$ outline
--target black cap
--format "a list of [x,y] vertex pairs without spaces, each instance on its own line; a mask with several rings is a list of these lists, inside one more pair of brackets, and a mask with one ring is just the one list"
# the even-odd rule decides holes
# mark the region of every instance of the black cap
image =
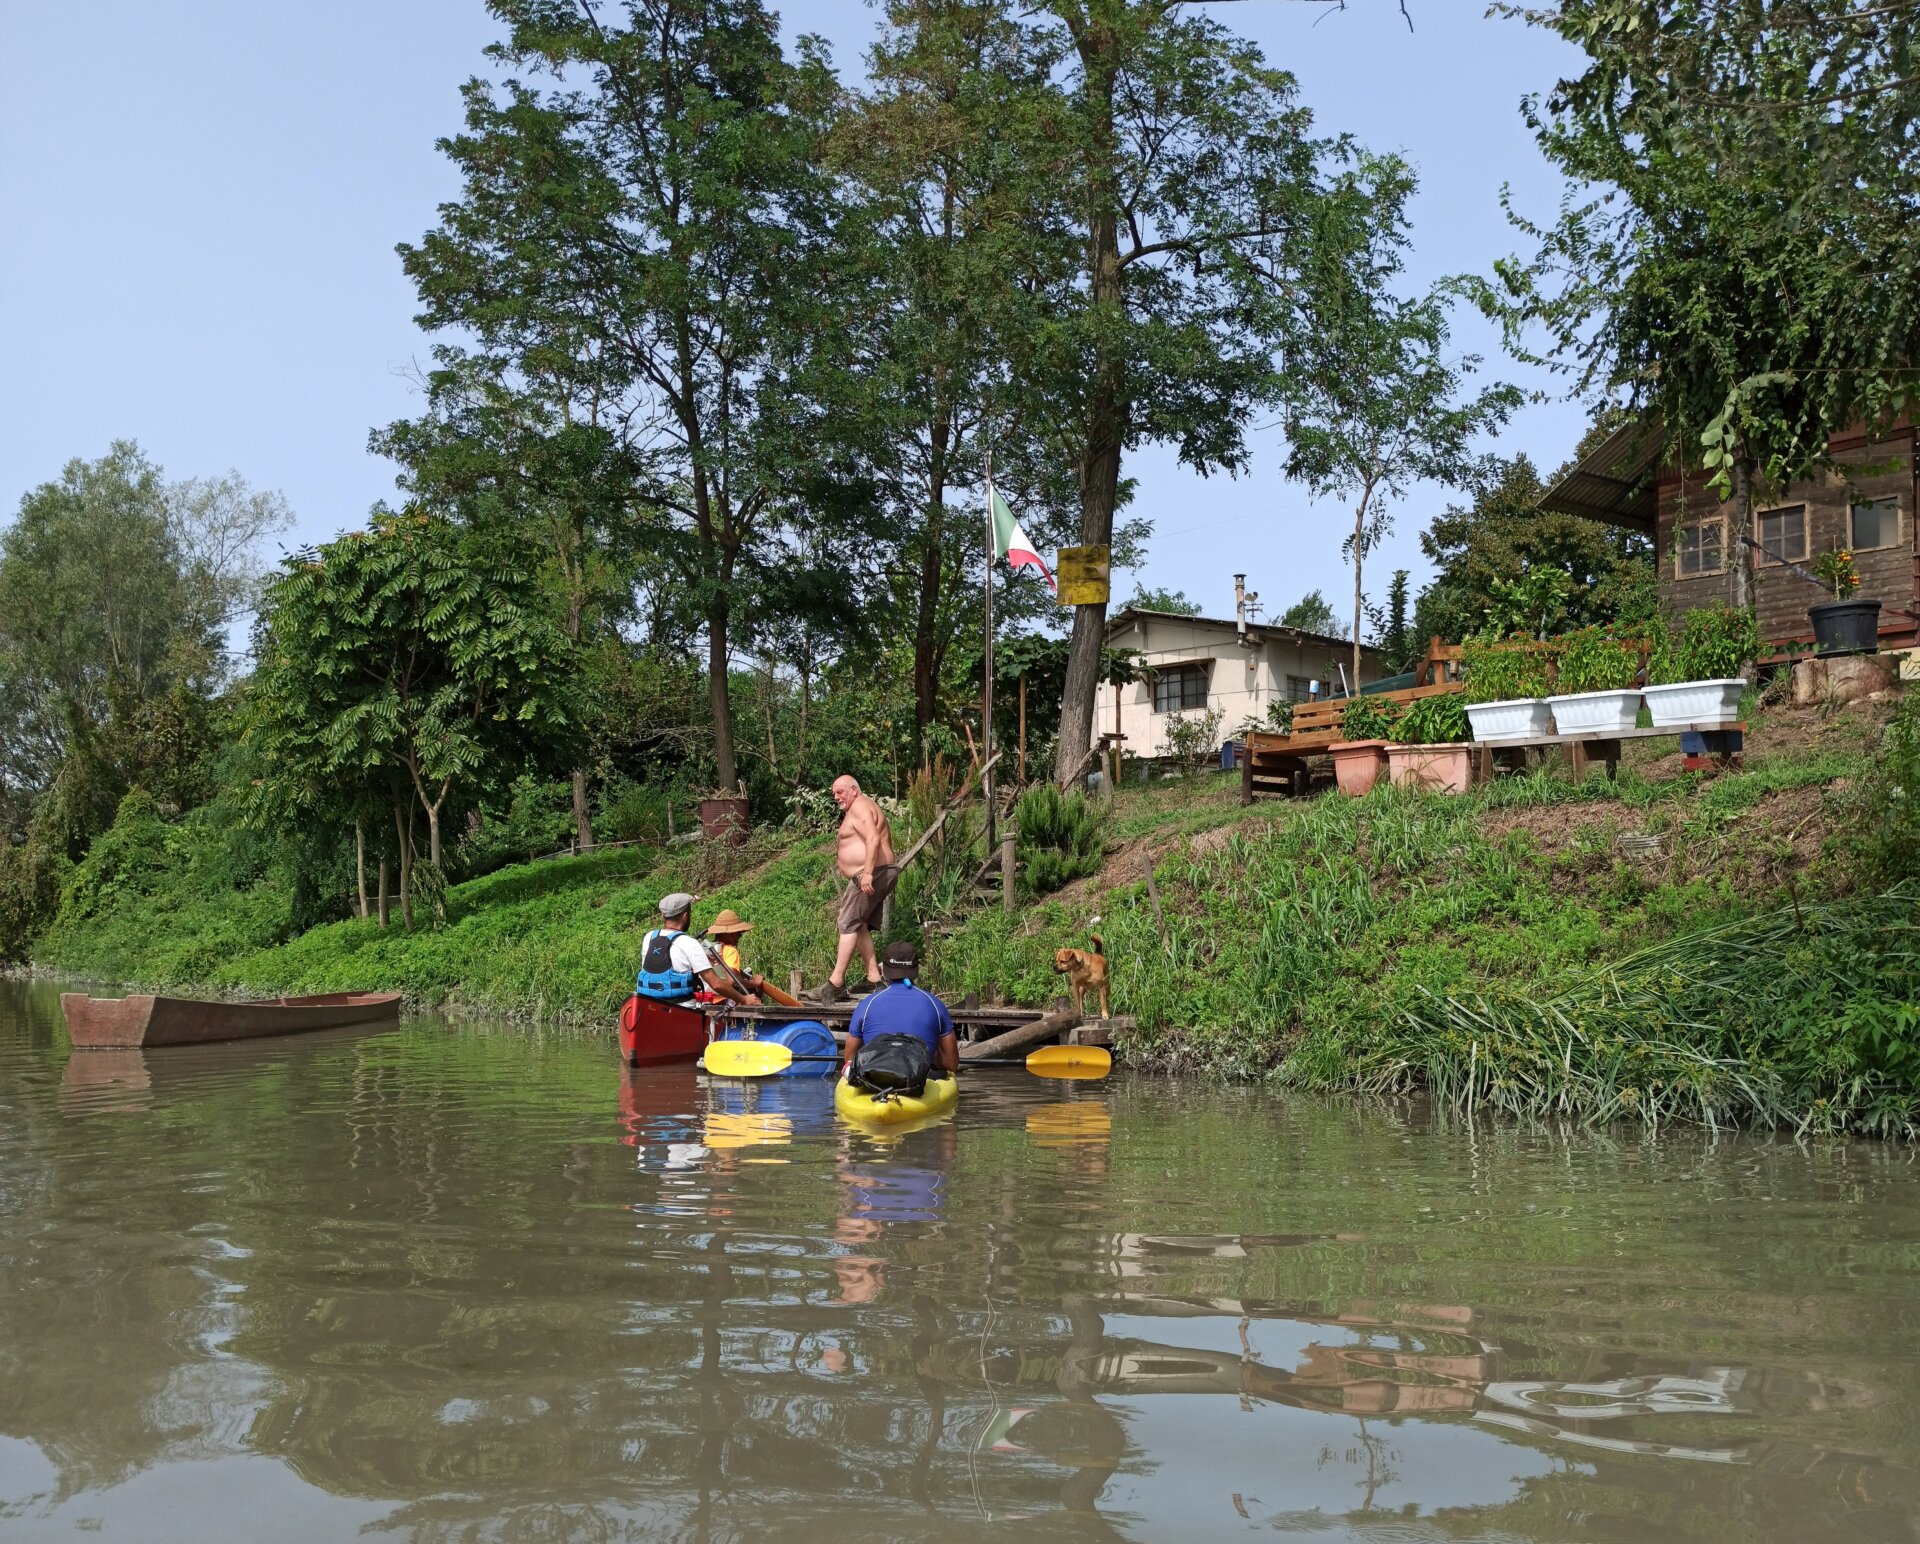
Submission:
[[917,975],[919,958],[917,948],[909,942],[898,942],[888,945],[882,956],[883,973],[886,980],[892,982],[907,980]]

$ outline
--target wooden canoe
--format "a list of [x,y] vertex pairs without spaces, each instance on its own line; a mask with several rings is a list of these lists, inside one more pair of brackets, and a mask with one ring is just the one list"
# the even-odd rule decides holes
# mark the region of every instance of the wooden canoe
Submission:
[[203,1001],[144,994],[115,999],[96,999],[81,993],[62,993],[61,1004],[75,1049],[116,1049],[184,1045],[239,1040],[351,1026],[397,1021],[401,993],[338,993],[233,1002]]

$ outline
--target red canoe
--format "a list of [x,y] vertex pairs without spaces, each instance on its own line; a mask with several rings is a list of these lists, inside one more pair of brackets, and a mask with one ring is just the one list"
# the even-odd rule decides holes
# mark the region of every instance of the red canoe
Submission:
[[81,993],[62,993],[61,1004],[75,1049],[112,1049],[182,1045],[237,1040],[376,1023],[397,1021],[401,993],[338,993],[236,1002],[211,1002],[143,994],[114,999],[96,999]]
[[700,1057],[710,1036],[707,1016],[695,1009],[641,997],[635,994],[622,1007],[619,1024],[619,1042],[623,1059],[631,1066],[695,1062]]

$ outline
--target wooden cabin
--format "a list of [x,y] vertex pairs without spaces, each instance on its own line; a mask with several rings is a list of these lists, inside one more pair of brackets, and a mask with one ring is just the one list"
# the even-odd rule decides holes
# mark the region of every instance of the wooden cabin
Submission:
[[[1774,555],[1753,554],[1755,609],[1762,634],[1782,654],[1813,641],[1807,608],[1823,599],[1820,590],[1786,566],[1786,561],[1806,566],[1826,550],[1851,547],[1862,583],[1856,598],[1881,600],[1880,643],[1883,650],[1920,646],[1920,575],[1920,540],[1916,539],[1915,427],[1907,423],[1871,440],[1864,431],[1835,437],[1830,448],[1837,467],[1756,500],[1754,537]],[[1729,566],[1743,555],[1733,550],[1731,505],[1721,500],[1703,471],[1683,472],[1665,461],[1662,428],[1656,420],[1624,425],[1588,454],[1541,501],[1544,508],[1647,533],[1654,539],[1660,599],[1671,614],[1729,599]]]

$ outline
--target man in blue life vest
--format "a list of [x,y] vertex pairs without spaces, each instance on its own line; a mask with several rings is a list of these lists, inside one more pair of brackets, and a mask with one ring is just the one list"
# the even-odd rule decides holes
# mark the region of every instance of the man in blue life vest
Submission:
[[665,896],[658,905],[663,925],[649,931],[642,939],[642,958],[635,985],[636,994],[653,1000],[678,1003],[687,1001],[702,985],[727,1000],[744,1005],[758,1004],[759,998],[735,985],[720,968],[703,943],[688,932],[696,896],[680,891]]
[[893,1090],[917,1092],[931,1071],[950,1076],[959,1069],[958,1041],[949,1011],[941,1001],[913,983],[918,971],[918,950],[908,942],[890,944],[881,958],[885,987],[859,1002],[848,1025],[843,1073],[853,1083],[880,1091]]

